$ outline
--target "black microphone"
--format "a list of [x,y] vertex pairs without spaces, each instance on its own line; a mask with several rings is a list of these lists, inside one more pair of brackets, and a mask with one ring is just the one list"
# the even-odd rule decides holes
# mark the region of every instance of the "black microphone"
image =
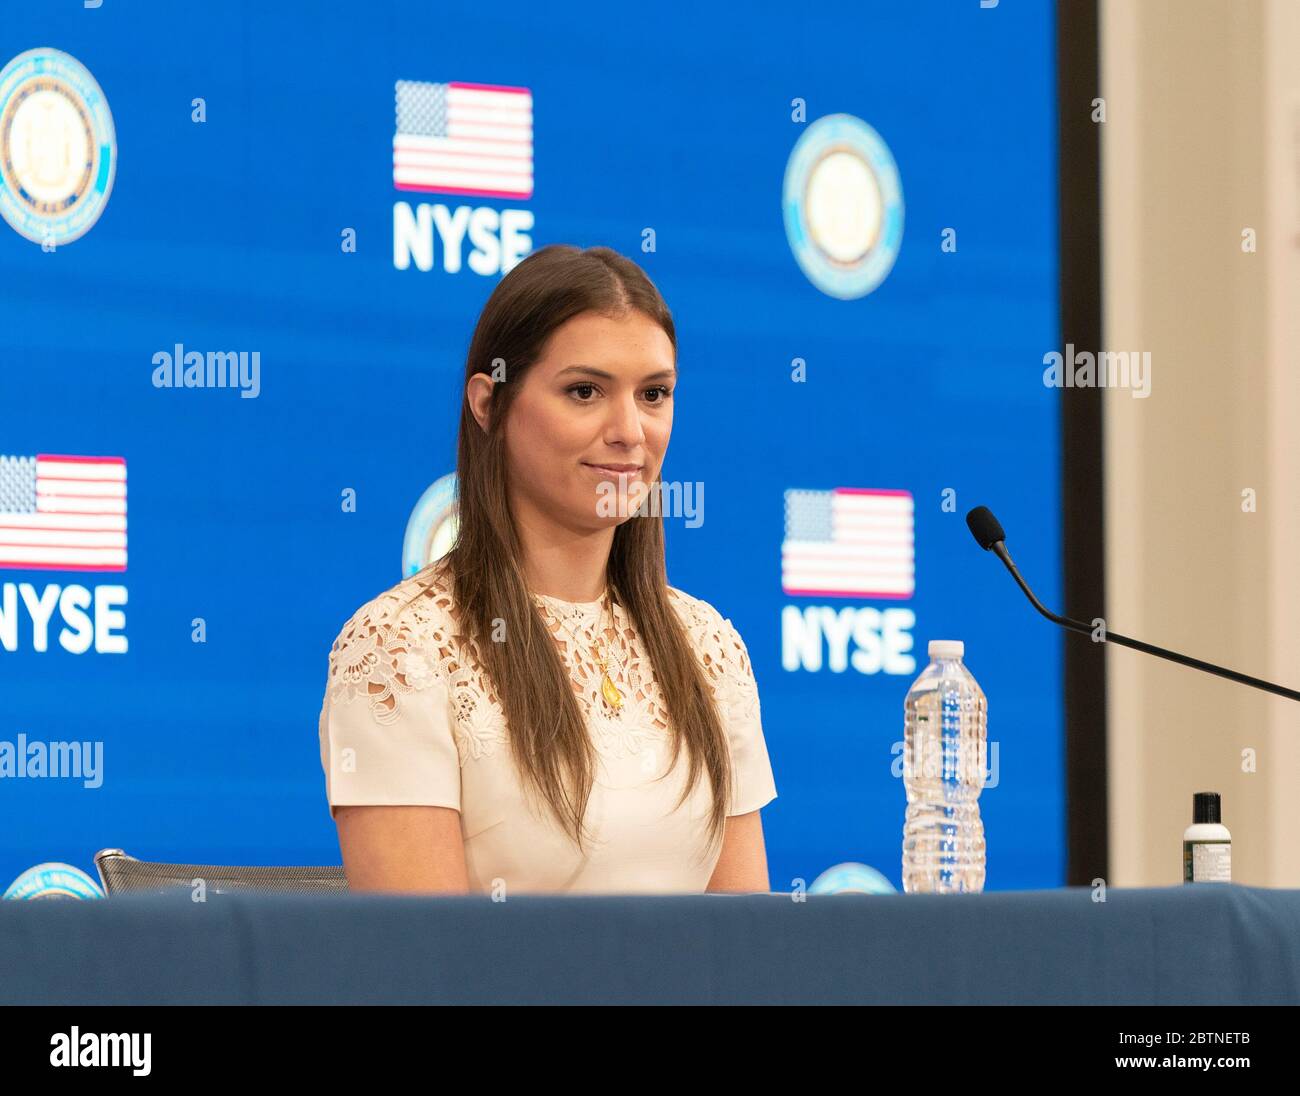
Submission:
[[[1086,624],[1054,613],[1044,607],[1020,574],[1005,545],[1005,531],[988,507],[980,506],[971,510],[966,517],[967,524],[981,548],[993,551],[1002,561],[1036,610],[1054,623],[1073,631],[1092,636],[1095,629]],[[1197,659],[1126,637],[1103,627],[1100,641],[1112,642],[1300,702],[1300,692]]]

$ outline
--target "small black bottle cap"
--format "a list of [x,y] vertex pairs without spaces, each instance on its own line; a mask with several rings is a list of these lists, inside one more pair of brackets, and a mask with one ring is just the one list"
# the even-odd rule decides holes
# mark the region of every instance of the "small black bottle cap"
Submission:
[[1193,802],[1193,824],[1219,824],[1221,820],[1221,805],[1220,794],[1215,792],[1200,792],[1194,793]]

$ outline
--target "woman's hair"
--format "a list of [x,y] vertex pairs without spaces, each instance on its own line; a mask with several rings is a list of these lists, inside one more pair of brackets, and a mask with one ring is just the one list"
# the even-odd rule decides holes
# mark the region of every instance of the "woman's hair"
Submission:
[[[658,290],[637,264],[607,247],[580,248],[560,244],[543,247],[515,266],[500,282],[484,306],[468,350],[459,429],[457,468],[457,536],[448,558],[460,634],[490,678],[506,718],[513,757],[523,781],[541,794],[567,834],[582,848],[585,815],[596,759],[568,672],[525,583],[520,539],[508,502],[508,465],[503,427],[520,384],[542,354],[551,335],[568,320],[588,311],[616,319],[636,310],[659,324],[677,353],[674,320]],[[681,806],[706,770],[713,790],[709,848],[721,841],[732,780],[726,734],[706,679],[686,631],[670,603],[666,578],[663,525],[658,506],[648,514],[636,512],[616,528],[608,561],[609,584],[643,642],[669,714],[673,744],[669,773],[674,770],[683,743],[689,751],[690,765]],[[486,430],[473,417],[466,392],[473,374],[503,369],[506,380],[493,386]],[[493,621],[506,621],[506,642],[493,642]]]

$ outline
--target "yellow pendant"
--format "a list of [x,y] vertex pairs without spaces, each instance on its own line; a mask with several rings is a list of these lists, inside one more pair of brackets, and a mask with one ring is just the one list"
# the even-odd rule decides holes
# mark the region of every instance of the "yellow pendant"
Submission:
[[606,672],[603,676],[601,686],[602,695],[606,702],[612,706],[616,710],[620,708],[623,701],[623,697],[614,684]]

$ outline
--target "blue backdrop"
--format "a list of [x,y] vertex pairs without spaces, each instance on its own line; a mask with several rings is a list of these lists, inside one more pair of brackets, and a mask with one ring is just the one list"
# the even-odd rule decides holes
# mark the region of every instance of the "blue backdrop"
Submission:
[[[1051,5],[910,4],[701,5],[632,17],[596,3],[445,6],[419,3],[184,5],[106,0],[99,8],[4,3],[0,64],[39,46],[70,53],[102,87],[115,126],[115,175],[99,218],[80,239],[49,249],[0,224],[0,455],[120,456],[130,490],[125,571],[0,566],[0,740],[102,742],[102,786],[71,779],[0,779],[0,888],[30,864],[60,859],[90,870],[94,851],[112,845],[149,859],[260,863],[339,862],[318,754],[317,725],[330,642],[355,607],[401,578],[401,540],[416,499],[452,468],[461,372],[470,332],[501,271],[447,270],[441,236],[430,269],[394,262],[395,206],[515,210],[529,243],[607,244],[640,261],[666,297],[678,324],[681,376],[664,479],[706,484],[704,523],[667,522],[669,580],[732,618],[752,655],[779,798],[763,812],[774,888],[848,860],[873,864],[899,885],[904,789],[893,771],[906,691],[932,638],[959,638],[987,695],[999,768],[980,801],[989,844],[987,889],[1053,886],[1065,880],[1061,645],[969,538],[961,515],[987,502],[1015,532],[1014,553],[1046,602],[1059,601],[1059,395],[1042,384],[1043,356],[1058,345],[1054,29]],[[782,184],[795,142],[821,117],[849,113],[873,127],[896,162],[906,220],[897,262],[872,293],[843,300],[816,288],[797,263],[783,223]],[[395,83],[403,80],[503,85],[532,92],[534,191],[525,199],[397,190],[393,174]],[[914,498],[915,591],[898,598],[787,595],[781,582],[786,490],[905,490]],[[783,660],[783,609],[911,610],[914,670],[873,672]],[[195,350],[259,353],[260,393],[155,387],[156,354]],[[43,645],[29,605],[68,589],[91,606],[101,586],[101,636],[84,654],[66,650],[59,629],[77,628],[75,608],[57,604]]]

